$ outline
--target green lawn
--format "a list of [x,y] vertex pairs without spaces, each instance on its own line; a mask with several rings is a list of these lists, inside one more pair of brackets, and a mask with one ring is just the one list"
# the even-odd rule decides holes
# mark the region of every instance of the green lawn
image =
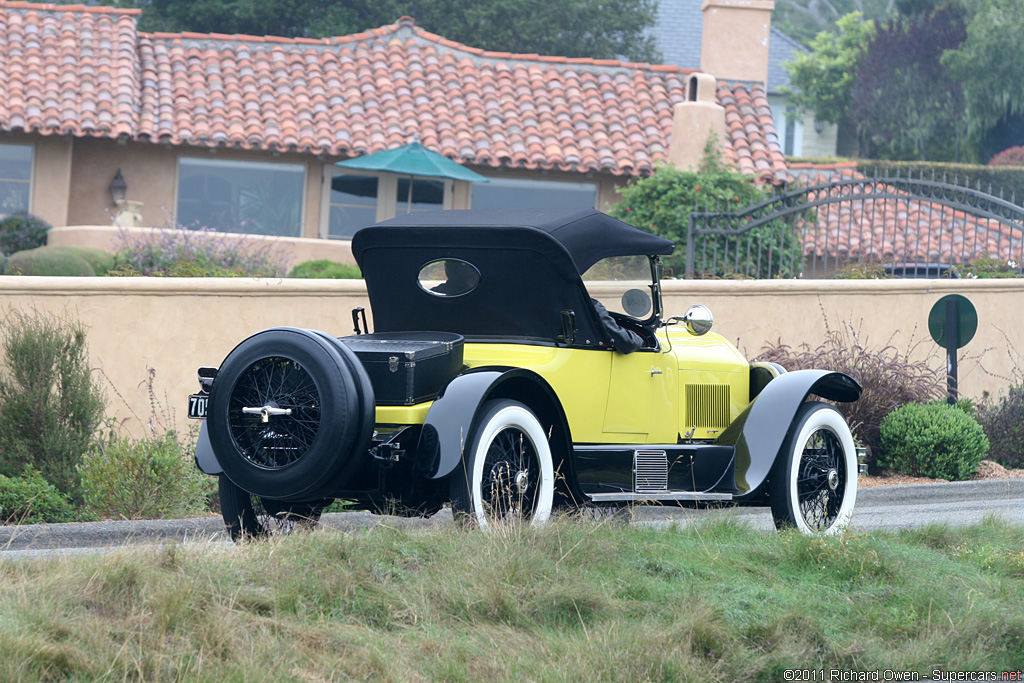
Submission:
[[542,529],[505,528],[489,533],[453,528],[414,532],[386,527],[359,533],[323,531],[237,547],[177,546],[161,550],[127,548],[112,555],[0,563],[0,679],[4,681],[329,681],[359,679],[403,681],[784,681],[786,668],[832,671],[1017,671],[1024,663],[1024,528],[991,521],[972,527],[861,534],[826,539],[760,532],[730,521],[663,530],[562,519]]

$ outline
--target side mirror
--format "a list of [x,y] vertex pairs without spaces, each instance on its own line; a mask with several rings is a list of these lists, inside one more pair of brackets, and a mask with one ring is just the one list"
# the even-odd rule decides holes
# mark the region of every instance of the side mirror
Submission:
[[561,312],[561,316],[562,334],[560,340],[569,346],[574,343],[576,338],[576,329],[575,314],[573,310],[566,309]]

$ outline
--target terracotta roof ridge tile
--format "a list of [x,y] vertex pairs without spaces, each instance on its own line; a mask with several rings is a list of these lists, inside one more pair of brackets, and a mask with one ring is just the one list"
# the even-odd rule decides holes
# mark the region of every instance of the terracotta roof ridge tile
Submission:
[[83,12],[101,14],[118,14],[128,16],[138,16],[142,14],[142,10],[137,8],[118,8],[103,6],[87,6],[79,4],[36,3],[19,0],[0,2],[0,9],[8,9],[19,10],[23,9],[54,12]]
[[[481,57],[514,61],[533,61],[542,63],[579,64],[648,70],[663,72],[693,73],[699,69],[684,69],[675,65],[655,65],[611,59],[605,59],[570,57],[559,55],[540,55],[536,53],[518,53],[503,51],[491,51],[461,43],[431,32],[417,25],[413,19],[407,16],[401,18],[394,24],[375,29],[387,32],[396,31],[400,28],[411,28],[417,37],[423,40]],[[362,34],[356,34],[353,38]]]

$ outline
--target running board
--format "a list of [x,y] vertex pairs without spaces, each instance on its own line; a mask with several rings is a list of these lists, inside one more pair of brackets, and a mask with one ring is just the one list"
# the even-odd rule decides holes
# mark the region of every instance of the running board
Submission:
[[698,502],[719,501],[730,501],[734,498],[732,494],[726,493],[678,492],[644,493],[630,493],[632,492],[586,494],[592,502],[598,503],[603,502],[642,502],[673,501],[694,501]]

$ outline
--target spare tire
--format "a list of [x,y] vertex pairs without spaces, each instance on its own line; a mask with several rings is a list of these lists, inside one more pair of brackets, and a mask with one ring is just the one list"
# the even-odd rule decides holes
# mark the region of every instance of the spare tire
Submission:
[[371,443],[374,397],[364,370],[352,353],[333,343],[321,333],[297,328],[273,328],[259,332],[240,343],[224,360],[211,389],[207,422],[211,444],[226,476],[239,487],[258,496],[271,499],[306,500],[329,496],[329,489],[344,487]]

